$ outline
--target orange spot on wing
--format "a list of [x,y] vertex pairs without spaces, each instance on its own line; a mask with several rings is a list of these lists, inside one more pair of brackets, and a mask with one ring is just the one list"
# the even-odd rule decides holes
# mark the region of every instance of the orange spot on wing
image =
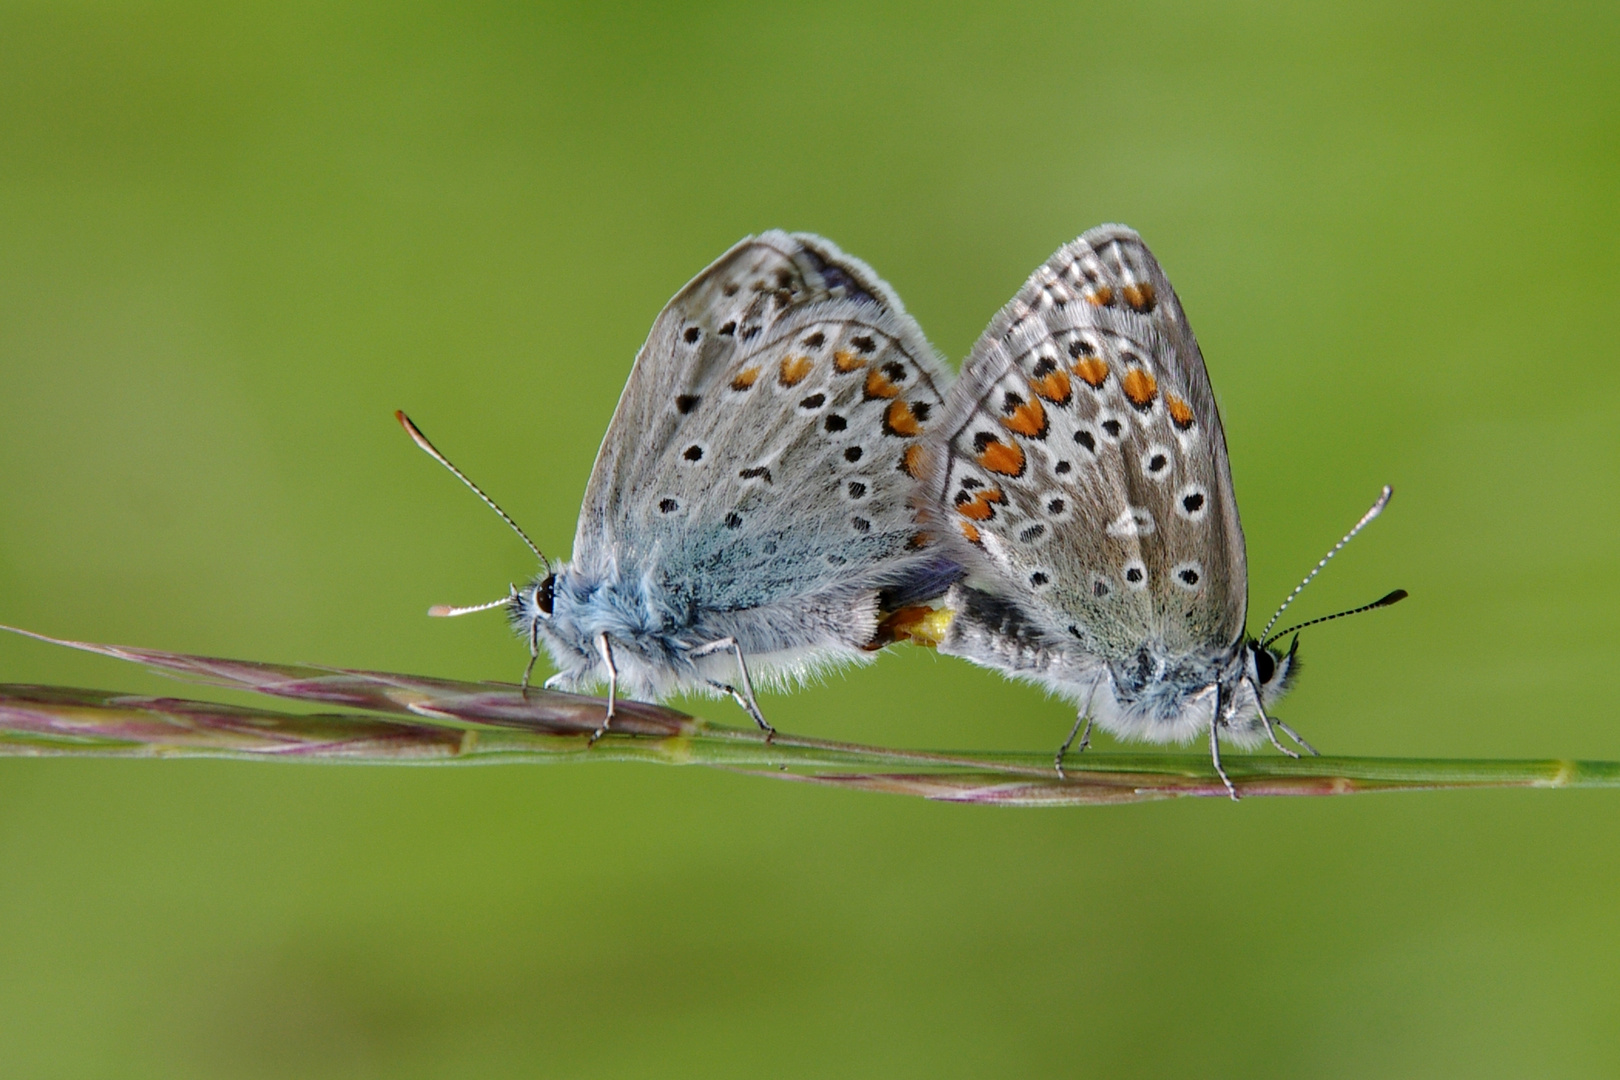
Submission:
[[987,470],[1009,476],[1017,477],[1023,474],[1025,466],[1025,456],[1023,450],[1015,443],[1005,443],[992,439],[987,441],[983,449],[977,456],[978,463]]
[[1067,374],[1061,370],[1055,370],[1038,379],[1031,380],[1031,388],[1039,396],[1055,404],[1064,405],[1069,401],[1071,393],[1071,385]]
[[1149,372],[1140,368],[1131,368],[1122,379],[1122,387],[1131,404],[1139,410],[1149,409],[1157,393],[1157,385],[1155,377]]
[[1089,385],[1094,388],[1100,388],[1106,380],[1109,372],[1109,367],[1106,361],[1098,357],[1084,357],[1077,362],[1074,369],[1076,374]]
[[883,426],[885,434],[907,437],[915,437],[921,433],[921,425],[910,404],[902,399],[897,399],[890,404],[885,411]]
[[866,361],[850,352],[845,350],[837,350],[834,354],[834,365],[837,371],[847,373],[855,370],[865,365]]
[[1193,413],[1189,405],[1182,399],[1172,394],[1166,394],[1165,398],[1169,413],[1176,427],[1182,430],[1186,430],[1192,427],[1194,420]]
[[1154,308],[1156,297],[1153,284],[1146,282],[1124,286],[1123,290],[1126,301],[1137,312],[1145,313],[1149,312]]
[[813,366],[812,360],[806,356],[790,356],[783,359],[780,366],[779,382],[783,387],[791,387],[796,385],[808,375]]
[[901,471],[914,478],[920,477],[923,458],[923,446],[915,443],[907,447],[901,459],[900,466]]
[[991,519],[994,515],[994,504],[1004,503],[1005,499],[1000,489],[991,487],[977,490],[971,498],[958,504],[957,509],[959,514],[974,521],[983,521]]
[[905,549],[909,551],[921,550],[931,544],[933,538],[926,532],[919,532],[912,535],[906,542]]
[[745,369],[731,381],[730,388],[735,391],[741,391],[750,388],[756,381],[760,373],[760,368],[756,366]]
[[970,522],[961,522],[960,526],[962,534],[969,542],[978,545],[982,543],[981,537],[978,529]]
[[880,369],[874,369],[869,372],[865,381],[864,394],[868,399],[879,398],[890,399],[898,397],[901,391],[900,387],[889,379]]
[[1105,285],[1101,285],[1085,295],[1085,299],[1094,306],[1103,307],[1110,306],[1114,300],[1113,288]]
[[1032,398],[1001,419],[1002,424],[1017,434],[1032,438],[1044,438],[1048,426],[1045,411],[1038,398]]

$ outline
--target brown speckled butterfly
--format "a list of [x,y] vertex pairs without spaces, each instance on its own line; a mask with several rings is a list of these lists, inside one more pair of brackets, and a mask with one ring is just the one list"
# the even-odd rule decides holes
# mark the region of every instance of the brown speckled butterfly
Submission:
[[[1297,636],[1286,652],[1271,648],[1276,614],[1258,638],[1246,636],[1247,585],[1245,549],[1220,417],[1197,341],[1164,271],[1137,234],[1125,226],[1104,224],[1062,248],[1034,273],[976,343],[936,425],[926,439],[920,505],[970,578],[947,595],[953,616],[939,649],[1050,688],[1080,705],[1079,716],[1056,764],[1085,724],[1084,749],[1093,724],[1118,736],[1165,743],[1207,735],[1215,768],[1236,797],[1220,761],[1220,737],[1251,747],[1265,737],[1287,754],[1275,728],[1309,751],[1309,745],[1266,710],[1285,693],[1297,671]],[[1376,504],[1287,599],[1283,609],[1345,543],[1382,511],[1391,494],[1387,486]],[[1367,608],[1391,604],[1407,595],[1397,590]]]

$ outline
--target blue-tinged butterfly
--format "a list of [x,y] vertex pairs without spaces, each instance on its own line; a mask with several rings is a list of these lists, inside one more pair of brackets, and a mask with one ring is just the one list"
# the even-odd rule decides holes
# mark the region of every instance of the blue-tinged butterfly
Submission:
[[[772,231],[739,243],[685,286],[659,314],[635,362],[592,469],[569,562],[553,565],[530,543],[547,572],[502,600],[471,607],[433,609],[443,616],[503,606],[536,658],[544,644],[558,671],[545,685],[577,690],[606,683],[610,702],[598,736],[609,727],[616,694],[652,701],[683,690],[730,695],[769,733],[753,692],[756,678],[794,684],[825,665],[867,660],[881,613],[913,597],[941,593],[955,571],[929,548],[909,503],[926,433],[942,406],[949,375],[895,294],[870,268],[819,237]],[[499,511],[400,414],[412,437]]]

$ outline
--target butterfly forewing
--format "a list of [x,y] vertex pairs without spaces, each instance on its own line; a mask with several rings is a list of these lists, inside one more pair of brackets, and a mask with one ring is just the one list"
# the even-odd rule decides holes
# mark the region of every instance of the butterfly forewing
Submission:
[[1161,268],[1136,233],[1119,225],[1089,231],[1041,266],[975,345],[927,458],[928,496],[941,529],[968,565],[987,573],[1050,628],[1092,655],[1110,659],[1129,657],[1149,641],[1172,655],[1228,645],[1242,635],[1246,600],[1244,549],[1220,421],[1197,341]]

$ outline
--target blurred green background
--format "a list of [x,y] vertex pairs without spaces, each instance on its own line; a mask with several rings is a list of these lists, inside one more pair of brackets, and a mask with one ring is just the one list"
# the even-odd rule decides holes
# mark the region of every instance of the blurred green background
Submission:
[[[430,622],[428,604],[487,600],[534,569],[517,539],[409,444],[389,414],[403,406],[551,552],[565,555],[596,446],[640,342],[665,299],[738,237],[773,226],[818,231],[877,267],[953,360],[1041,259],[1093,223],[1123,220],[1142,231],[1179,287],[1222,400],[1262,617],[1389,481],[1397,501],[1295,609],[1305,618],[1408,587],[1407,604],[1306,635],[1307,671],[1282,714],[1325,750],[1362,755],[1620,757],[1610,681],[1619,636],[1620,10],[1616,5],[1149,3],[948,5],[6,4],[0,8],[0,621],[70,637],[231,656],[515,679],[525,654],[496,615]],[[1034,811],[968,809],[669,768],[381,769],[197,762],[0,761],[0,1063],[6,1077],[1613,1075],[1620,1070],[1620,798],[1613,792],[1506,792]],[[902,648],[872,667],[764,704],[783,730],[894,745],[1048,748],[1068,730],[1069,707],[948,658]],[[0,680],[192,693],[136,669],[10,637],[0,642]],[[744,722],[729,703],[698,703],[715,720]]]

